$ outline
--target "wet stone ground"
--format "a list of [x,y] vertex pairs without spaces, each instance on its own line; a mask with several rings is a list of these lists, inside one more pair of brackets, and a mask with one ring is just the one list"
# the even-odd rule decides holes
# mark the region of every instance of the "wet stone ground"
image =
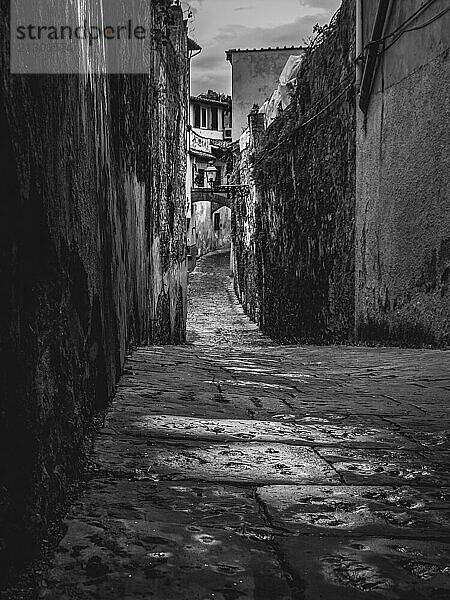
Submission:
[[280,347],[262,335],[244,315],[232,290],[227,253],[218,253],[202,259],[190,279],[189,344],[183,347],[141,348],[130,358],[95,450],[95,471],[86,491],[71,508],[66,520],[67,530],[37,596],[49,600],[301,600],[418,599],[446,600],[450,598],[450,497],[449,354],[439,351],[349,347]]

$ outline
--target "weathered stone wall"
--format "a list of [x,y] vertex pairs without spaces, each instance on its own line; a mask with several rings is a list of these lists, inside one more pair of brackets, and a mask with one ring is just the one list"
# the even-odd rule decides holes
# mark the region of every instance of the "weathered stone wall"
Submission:
[[[380,57],[367,115],[358,110],[357,141],[357,222],[356,251],[357,335],[362,340],[372,340],[393,344],[445,346],[450,344],[450,198],[448,183],[450,160],[448,124],[450,113],[449,91],[450,87],[449,49],[450,35],[450,14],[448,13],[425,27],[405,34]],[[394,2],[385,33],[391,33],[424,3],[418,0]],[[408,26],[418,28],[448,7],[447,0],[438,0]],[[364,2],[364,45],[369,41],[376,10],[376,3]]]
[[298,90],[291,109],[263,132],[257,115],[250,118],[252,132],[249,148],[240,155],[237,179],[242,184],[250,183],[250,193],[234,203],[233,242],[237,292],[247,312],[274,338],[288,341],[339,342],[352,340],[354,328],[355,126],[355,99],[353,81],[354,63],[354,2],[345,0],[335,26],[316,49],[306,55],[298,77]]
[[0,109],[2,149],[2,196],[0,222],[0,270],[2,278],[0,300],[0,468],[0,552],[5,562],[33,551],[55,507],[64,500],[70,479],[76,475],[81,465],[94,416],[107,405],[131,344],[181,342],[185,335],[186,266],[185,255],[185,139],[187,84],[186,31],[181,9],[170,8],[167,1],[146,2],[147,27],[156,32],[147,75],[111,76],[13,76],[9,74],[9,0],[1,0],[1,62]]

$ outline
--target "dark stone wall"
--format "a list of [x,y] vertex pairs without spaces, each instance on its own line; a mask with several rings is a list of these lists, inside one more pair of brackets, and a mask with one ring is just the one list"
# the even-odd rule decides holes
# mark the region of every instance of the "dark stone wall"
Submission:
[[95,416],[107,406],[128,350],[133,345],[151,343],[177,343],[184,340],[186,288],[185,233],[185,138],[187,86],[187,40],[181,9],[169,8],[170,1],[147,2],[148,27],[157,32],[147,75],[111,76],[21,76],[9,74],[9,0],[1,0],[0,38],[1,42],[0,123],[2,146],[2,192],[0,222],[0,571],[4,574],[17,557],[25,558],[35,550],[53,512],[64,500],[70,482],[81,470]]
[[[270,336],[281,341],[339,342],[352,341],[354,326],[355,143],[355,97],[352,83],[354,68],[354,2],[345,0],[334,26],[326,34],[322,44],[308,51],[298,76],[298,88],[292,107],[263,132],[257,116],[250,117],[251,132],[249,149],[239,156],[235,180],[250,184],[250,193],[235,202],[233,229],[234,239],[234,255],[237,292],[246,310]],[[317,113],[321,113],[309,123],[305,123]],[[338,100],[326,108],[338,96]]]

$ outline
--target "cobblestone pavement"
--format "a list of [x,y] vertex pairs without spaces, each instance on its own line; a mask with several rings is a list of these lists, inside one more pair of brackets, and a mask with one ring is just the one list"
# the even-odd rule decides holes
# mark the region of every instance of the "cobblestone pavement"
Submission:
[[95,450],[96,470],[85,494],[74,504],[67,518],[67,531],[39,594],[44,599],[266,600],[450,599],[449,354],[438,351],[351,347],[280,347],[264,336],[244,316],[233,293],[227,266],[228,254],[220,253],[203,258],[191,277],[190,346],[140,348],[130,359]]

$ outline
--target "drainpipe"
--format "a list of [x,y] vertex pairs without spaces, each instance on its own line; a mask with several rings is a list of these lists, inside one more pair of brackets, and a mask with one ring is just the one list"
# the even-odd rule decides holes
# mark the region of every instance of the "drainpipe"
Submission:
[[[368,109],[374,76],[378,57],[379,43],[371,43],[368,47],[368,51],[362,79],[359,105],[361,110],[366,114]],[[383,33],[391,0],[379,0],[377,12],[371,38],[371,42],[375,42],[381,38]]]
[[388,9],[383,29],[382,36],[384,38],[387,34],[387,29],[388,29],[392,11],[395,1],[396,0],[390,0]]
[[363,72],[363,58],[361,55],[363,51],[363,21],[362,4],[362,0],[356,0],[356,70],[355,83],[356,93],[359,94],[360,90]]
[[[191,163],[189,158],[191,141],[191,132],[192,128],[191,121],[191,105],[190,101],[191,93],[191,73],[192,59],[199,55],[202,51],[201,47],[188,37],[188,74],[189,78],[188,85],[187,114],[187,125],[185,133],[186,139],[187,158],[186,165],[189,172],[186,178],[187,182],[189,182],[192,175]],[[194,184],[192,180],[190,187],[186,190],[188,199],[190,204],[189,209],[191,215],[191,219],[190,223],[192,227],[191,231],[194,239],[196,240],[196,223],[194,219],[194,214],[192,200],[192,188]],[[197,255],[197,249],[195,246],[195,254],[194,267],[195,267]],[[196,242],[192,245],[196,246]]]

